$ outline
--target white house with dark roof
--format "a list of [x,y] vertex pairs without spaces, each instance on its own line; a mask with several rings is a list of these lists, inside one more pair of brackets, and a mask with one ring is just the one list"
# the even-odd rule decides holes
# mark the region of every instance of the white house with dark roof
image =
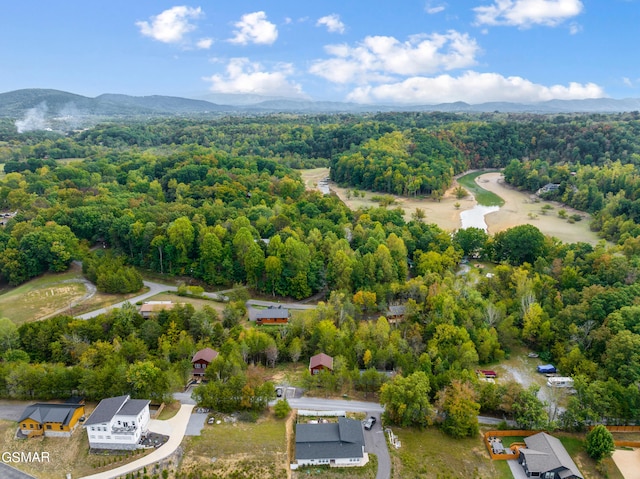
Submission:
[[365,443],[361,421],[338,417],[338,423],[296,424],[296,451],[295,456],[296,462],[292,465],[293,469],[301,466],[324,465],[335,467],[345,467],[362,466],[368,463],[368,454],[364,452]]
[[526,448],[520,448],[518,461],[528,477],[539,477],[545,479],[582,479],[584,478],[564,447],[558,439],[545,433],[540,433],[524,438]]
[[150,400],[130,399],[129,395],[104,399],[100,402],[89,418],[84,423],[89,439],[90,449],[105,449],[132,450],[137,448],[140,440],[147,431],[150,418],[149,408]]

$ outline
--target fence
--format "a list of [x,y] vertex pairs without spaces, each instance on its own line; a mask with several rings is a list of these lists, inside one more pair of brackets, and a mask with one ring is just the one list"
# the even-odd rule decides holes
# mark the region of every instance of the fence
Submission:
[[[606,425],[605,427],[612,433],[640,433],[640,426],[622,426]],[[640,441],[632,441],[614,440],[615,446],[620,447],[625,447],[640,448]],[[590,426],[588,430],[592,430],[594,426]]]
[[519,456],[519,452],[517,449],[512,453],[495,453],[491,443],[491,438],[500,437],[505,437],[518,436],[527,437],[536,434],[541,431],[519,430],[495,430],[493,431],[489,431],[485,433],[483,439],[492,460],[508,460],[517,459]]

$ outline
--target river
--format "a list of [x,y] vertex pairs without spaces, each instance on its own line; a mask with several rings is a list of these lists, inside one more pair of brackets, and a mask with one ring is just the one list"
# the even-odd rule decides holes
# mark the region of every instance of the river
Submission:
[[477,204],[472,209],[464,211],[460,213],[461,229],[465,229],[471,227],[479,228],[487,232],[487,225],[485,219],[485,215],[499,211],[500,207],[498,206],[484,206]]

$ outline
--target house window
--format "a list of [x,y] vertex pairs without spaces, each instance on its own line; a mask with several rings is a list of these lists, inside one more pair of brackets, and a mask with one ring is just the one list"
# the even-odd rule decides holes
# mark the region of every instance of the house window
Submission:
[[26,429],[27,427],[26,423],[21,426]]
[[110,440],[111,438],[111,436],[106,436],[106,438],[104,438]]
[[63,425],[62,424],[59,426],[60,430],[63,430]]
[[88,436],[91,438],[89,439],[95,439],[95,437],[97,436],[93,435]]
[[196,369],[200,369],[200,363],[195,363],[195,365],[194,365]]
[[92,426],[91,429],[91,431],[95,431],[95,427]]
[[31,429],[33,429],[33,424],[30,424],[29,427]]
[[52,428],[53,427],[49,424],[47,424],[46,427],[47,430],[51,430]]
[[121,425],[121,421],[117,421],[118,425]]

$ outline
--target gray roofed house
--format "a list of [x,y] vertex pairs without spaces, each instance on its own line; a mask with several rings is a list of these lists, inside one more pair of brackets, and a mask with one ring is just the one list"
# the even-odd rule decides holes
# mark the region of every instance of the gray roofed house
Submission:
[[336,467],[363,466],[368,462],[368,456],[364,451],[364,436],[361,422],[341,417],[337,423],[307,424],[296,424],[296,462],[295,467],[310,465],[328,465]]
[[527,447],[519,449],[520,454],[518,461],[523,468],[525,473],[529,477],[534,476],[549,479],[583,479],[582,475],[564,447],[558,439],[545,433],[539,433],[528,437],[527,436],[524,440]]
[[88,419],[84,424],[88,434],[91,449],[131,450],[137,448],[140,440],[147,430],[150,417],[149,408],[150,400],[132,399],[127,395],[103,399]]
[[256,321],[257,324],[287,324],[289,319],[290,314],[288,309],[281,306],[275,307],[272,306],[265,309],[261,309],[249,308],[249,319],[252,321]]
[[69,403],[60,404],[52,403],[38,403],[26,407],[19,419],[20,434],[31,437],[44,435],[47,436],[58,436],[69,437],[76,427],[80,419],[85,413],[84,404],[76,403],[77,404]]

